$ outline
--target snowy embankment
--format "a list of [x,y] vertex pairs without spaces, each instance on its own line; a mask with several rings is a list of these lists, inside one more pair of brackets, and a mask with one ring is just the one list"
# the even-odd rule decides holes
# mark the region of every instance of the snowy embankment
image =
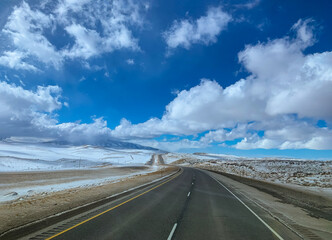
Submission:
[[182,165],[188,165],[196,167],[200,167],[236,175],[244,177],[267,181],[284,184],[290,184],[328,189],[332,189],[332,161],[321,161],[279,158],[249,158],[216,154],[206,154],[202,153],[198,154],[176,154],[172,153],[163,156],[166,162],[171,162]]

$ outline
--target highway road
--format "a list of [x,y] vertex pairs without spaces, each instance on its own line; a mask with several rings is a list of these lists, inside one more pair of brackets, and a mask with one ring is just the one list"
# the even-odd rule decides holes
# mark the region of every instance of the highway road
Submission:
[[248,240],[271,239],[289,239],[281,236],[275,228],[264,220],[251,208],[208,173],[200,170],[189,168],[184,168],[180,173],[167,180],[148,187],[123,198],[119,199],[99,208],[70,220],[49,228],[38,234],[30,237],[29,239],[81,239],[115,239],[136,239],[180,239],[244,239]]

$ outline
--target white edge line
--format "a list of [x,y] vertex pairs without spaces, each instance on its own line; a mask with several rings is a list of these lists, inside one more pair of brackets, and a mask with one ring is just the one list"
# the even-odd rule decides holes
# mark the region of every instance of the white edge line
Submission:
[[188,198],[190,196],[191,192],[189,192],[187,196]]
[[215,178],[213,177],[214,176],[208,175],[212,178],[219,184],[223,187],[229,192],[240,202],[255,216],[272,232],[278,239],[283,240],[285,240],[271,227],[261,218],[250,208],[239,198],[232,192],[223,184]]
[[171,240],[176,229],[177,225],[177,223],[175,223],[167,239],[167,240]]

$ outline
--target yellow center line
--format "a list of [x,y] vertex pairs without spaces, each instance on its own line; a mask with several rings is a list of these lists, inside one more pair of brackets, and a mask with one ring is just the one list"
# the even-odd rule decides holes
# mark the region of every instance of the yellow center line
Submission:
[[81,222],[58,233],[44,240],[49,240],[54,238],[64,233],[81,225],[87,222],[104,214],[114,209],[139,197],[161,186],[172,180],[180,175],[182,172],[181,173],[160,184],[146,191],[119,204],[100,213]]

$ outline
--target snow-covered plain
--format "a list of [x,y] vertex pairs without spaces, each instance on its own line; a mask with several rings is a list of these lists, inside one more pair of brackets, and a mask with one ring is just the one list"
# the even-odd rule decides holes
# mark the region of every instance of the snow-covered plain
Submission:
[[125,149],[124,146],[135,147],[135,145],[123,143],[114,143],[103,146],[82,145],[80,146],[68,145],[50,140],[46,139],[23,138],[11,138],[0,141],[0,202],[5,202],[15,200],[32,196],[36,194],[47,194],[68,189],[92,187],[115,182],[134,177],[138,175],[146,175],[161,168],[156,166],[155,155],[158,151],[146,149],[141,146]]
[[0,141],[0,172],[29,171],[61,170],[66,169],[71,169],[88,168],[107,165],[144,165],[156,151],[141,149],[119,149],[108,147],[101,147],[88,145],[78,146],[63,145],[48,143],[34,143],[12,142]]
[[[156,150],[142,149],[125,149],[117,147],[103,147],[87,145],[77,146],[68,145],[47,141],[43,142],[37,141],[17,141],[17,139],[8,139],[10,140],[0,141],[0,172],[8,174],[19,172],[51,172],[65,170],[84,170],[99,169],[105,167],[112,167],[145,166],[144,170],[136,168],[135,172],[120,172],[119,169],[111,175],[101,175],[100,172],[84,177],[80,176],[82,172],[76,173],[67,180],[60,182],[60,173],[58,180],[51,180],[47,182],[43,179],[44,182],[38,183],[32,188],[35,183],[28,183],[25,181],[19,184],[10,185],[10,183],[0,183],[2,190],[6,189],[6,194],[2,194],[2,200],[16,198],[19,196],[32,194],[30,190],[39,193],[45,191],[46,192],[85,186],[99,185],[111,181],[116,181],[121,178],[131,177],[137,174],[145,174],[149,172],[157,170],[156,154],[162,154]],[[161,155],[166,164],[171,164],[188,165],[196,167],[201,167],[250,178],[269,181],[284,184],[293,184],[303,186],[309,186],[328,189],[332,189],[332,161],[316,161],[300,159],[274,158],[250,158],[220,154],[198,153],[191,154],[187,153],[165,153]],[[153,166],[146,166],[147,163]],[[18,193],[13,195],[11,192]]]
[[104,177],[98,177],[96,174],[95,178],[87,178],[87,179],[76,176],[71,178],[63,179],[57,181],[56,179],[48,180],[31,181],[30,184],[27,182],[14,183],[4,184],[0,184],[0,202],[5,202],[24,198],[38,194],[47,194],[68,189],[79,188],[84,188],[98,186],[109,183],[115,183],[124,179],[128,179],[134,177],[138,175],[144,175],[152,172],[156,170],[156,168],[151,167],[144,170],[141,170],[130,173],[122,173],[117,175]]

